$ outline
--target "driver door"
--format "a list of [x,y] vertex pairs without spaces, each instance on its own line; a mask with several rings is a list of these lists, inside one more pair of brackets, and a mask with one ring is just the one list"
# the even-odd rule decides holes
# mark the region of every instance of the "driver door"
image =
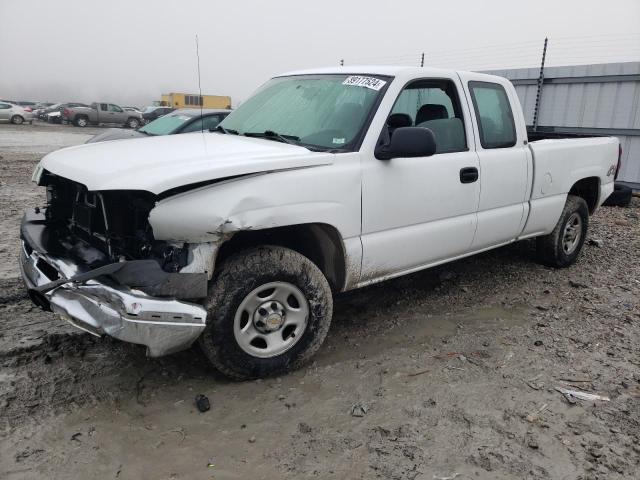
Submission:
[[0,103],[0,120],[10,120],[11,115],[12,111],[11,106],[10,104],[2,103]]
[[123,123],[128,119],[128,114],[121,109],[118,105],[112,104],[108,104],[109,114],[109,122],[114,123]]
[[431,129],[436,139],[436,152],[433,156],[412,158],[394,158],[390,160],[379,160],[374,157],[363,159],[362,202],[362,237],[363,255],[361,284],[414,271],[466,253],[470,251],[477,224],[477,211],[480,197],[479,162],[475,150],[468,110],[461,107],[462,91],[459,78],[445,79],[427,79],[411,82],[400,92],[385,126],[392,136],[395,129],[404,126],[419,126]]

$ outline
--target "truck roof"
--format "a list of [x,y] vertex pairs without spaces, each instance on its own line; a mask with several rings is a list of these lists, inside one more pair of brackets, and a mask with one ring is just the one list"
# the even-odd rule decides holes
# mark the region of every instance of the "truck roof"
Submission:
[[[291,71],[278,75],[276,77],[298,75],[329,74],[355,74],[362,75],[366,74],[373,75],[383,75],[409,79],[419,77],[423,77],[454,76],[462,72],[457,70],[428,67],[396,66],[388,65],[353,65],[355,66],[332,67],[319,68]],[[489,79],[503,78],[494,75],[482,74],[474,72],[474,75],[481,75]]]

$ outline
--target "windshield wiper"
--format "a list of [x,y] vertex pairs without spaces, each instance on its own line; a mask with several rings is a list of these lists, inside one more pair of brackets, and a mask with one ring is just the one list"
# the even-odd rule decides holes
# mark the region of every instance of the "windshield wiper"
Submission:
[[236,130],[231,129],[227,129],[223,127],[220,124],[213,129],[210,129],[210,131],[219,132],[226,134],[231,134],[238,135],[238,131]]
[[299,145],[300,138],[298,136],[290,135],[286,135],[280,134],[271,130],[267,130],[261,133],[259,132],[245,132],[244,136],[250,137],[254,137],[271,139],[285,143],[293,145]]

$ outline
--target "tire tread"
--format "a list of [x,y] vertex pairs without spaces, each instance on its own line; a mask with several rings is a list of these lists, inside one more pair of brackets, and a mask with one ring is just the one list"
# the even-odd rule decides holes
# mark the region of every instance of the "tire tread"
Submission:
[[[537,238],[536,246],[536,250],[539,261],[545,265],[557,268],[564,268],[573,264],[579,255],[586,238],[586,234],[588,229],[589,215],[588,205],[583,198],[573,195],[568,195],[566,202],[557,224],[551,233]],[[575,252],[568,257],[561,250],[561,238],[565,223],[569,216],[575,212],[582,213],[583,227],[583,234],[579,245]]]
[[[228,377],[237,380],[244,380],[283,373],[300,367],[319,349],[324,340],[329,329],[333,308],[331,289],[327,280],[317,266],[307,258],[297,252],[283,247],[271,246],[260,246],[234,254],[223,262],[210,284],[206,305],[208,312],[207,327],[199,339],[200,346],[207,357],[217,370]],[[304,335],[313,335],[308,344],[301,352],[295,349],[301,342],[277,358],[289,355],[295,350],[295,356],[284,367],[272,372],[256,373],[256,369],[245,365],[239,365],[225,353],[225,345],[220,342],[219,334],[233,318],[236,312],[231,310],[235,304],[232,299],[233,292],[246,287],[248,281],[255,276],[274,274],[278,268],[292,275],[299,274],[305,283],[317,290],[317,298],[310,306],[311,315],[315,315],[320,319],[312,331],[307,331]],[[324,302],[316,300],[324,298]]]

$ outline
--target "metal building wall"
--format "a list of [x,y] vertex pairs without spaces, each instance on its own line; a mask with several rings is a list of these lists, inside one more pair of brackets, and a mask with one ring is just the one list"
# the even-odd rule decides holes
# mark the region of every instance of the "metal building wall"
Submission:
[[[623,167],[617,179],[640,184],[640,62],[619,63],[550,67],[545,68],[538,123],[539,127],[565,127],[566,132],[574,128],[574,133],[597,134],[610,134],[619,137],[623,148]],[[511,80],[514,84],[524,111],[527,124],[532,125],[533,119],[539,68],[526,68],[525,69],[499,70],[485,72],[505,77]]]

